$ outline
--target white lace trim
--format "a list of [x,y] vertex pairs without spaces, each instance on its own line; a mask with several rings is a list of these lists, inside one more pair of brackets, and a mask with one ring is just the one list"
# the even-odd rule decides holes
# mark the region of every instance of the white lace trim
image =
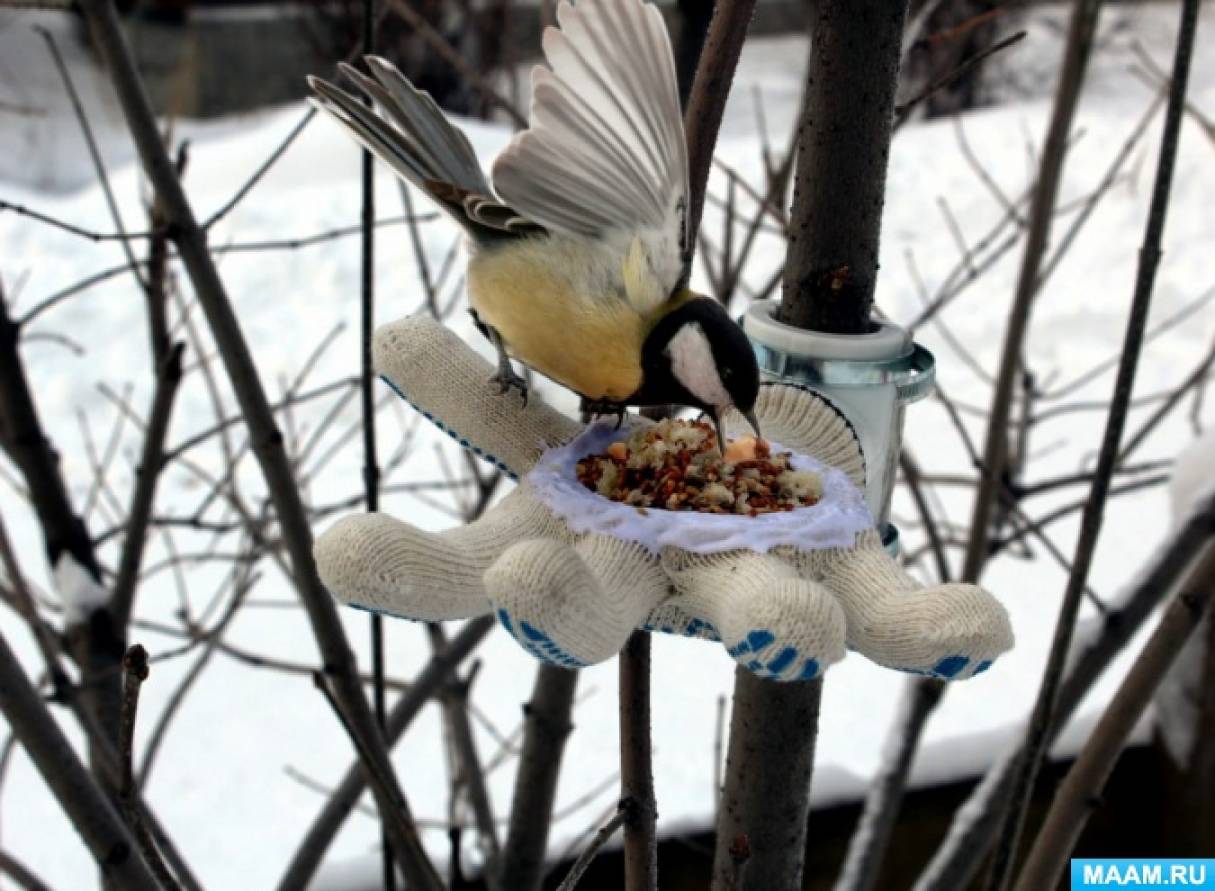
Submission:
[[[802,551],[853,546],[856,534],[874,527],[862,493],[843,472],[806,455],[792,454],[792,467],[817,472],[823,480],[823,498],[814,506],[752,517],[650,508],[645,510],[610,500],[584,487],[576,478],[576,464],[582,457],[603,453],[610,443],[628,438],[629,428],[616,429],[609,422],[590,426],[569,444],[546,451],[526,478],[538,498],[576,533],[601,533],[639,544],[654,553],[667,546],[701,554],[743,549],[762,553],[779,546],[792,546]],[[792,451],[772,442],[772,451]]]

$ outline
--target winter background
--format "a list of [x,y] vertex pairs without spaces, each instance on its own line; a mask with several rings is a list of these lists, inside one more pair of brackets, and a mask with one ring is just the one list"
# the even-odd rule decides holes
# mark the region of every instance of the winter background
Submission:
[[[145,792],[205,886],[224,889],[272,887],[324,799],[299,778],[331,786],[351,764],[350,744],[308,677],[251,668],[220,653],[195,686],[172,727]],[[907,324],[923,309],[910,263],[931,291],[959,261],[959,248],[940,206],[943,198],[971,244],[1000,220],[1004,209],[960,156],[958,127],[995,181],[1014,198],[1031,185],[1060,54],[1064,11],[1046,6],[1028,15],[1028,38],[991,68],[999,102],[954,120],[909,123],[895,137],[890,164],[878,305],[895,322]],[[22,354],[77,505],[85,503],[92,476],[81,426],[104,442],[118,410],[99,385],[123,392],[141,412],[152,392],[142,294],[121,274],[46,311],[30,329]],[[358,374],[359,246],[355,236],[292,251],[227,253],[219,266],[272,399],[300,374],[310,354],[336,326],[344,326],[308,376],[306,387]],[[1056,387],[1119,353],[1156,157],[1159,113],[1034,307],[1029,360]],[[1030,560],[1004,552],[982,579],[1011,613],[1018,644],[987,673],[952,688],[932,719],[913,769],[913,785],[927,785],[980,772],[1015,733],[1036,693],[1066,575],[1039,547]],[[0,12],[0,91],[43,112],[32,118],[5,116],[0,127],[0,197],[101,232],[113,227],[53,70],[31,25],[64,28],[52,15]],[[1137,382],[1137,397],[1169,390],[1210,350],[1215,333],[1210,205],[1215,191],[1215,141],[1187,118],[1152,313],[1153,327],[1187,313],[1149,341]],[[661,834],[712,826],[718,700],[732,691],[733,663],[717,645],[654,636],[654,765]],[[328,121],[317,119],[243,203],[210,234],[213,246],[294,238],[358,223],[360,158],[353,144]],[[1177,16],[1173,4],[1109,5],[1076,123],[1061,203],[1090,193],[1151,101],[1154,92],[1130,72],[1135,39],[1167,68]],[[907,679],[852,654],[826,676],[814,785],[816,805],[859,797],[876,769]],[[563,852],[614,807],[617,794],[616,665],[611,662],[582,672],[549,852]],[[946,332],[930,323],[915,334],[937,356],[939,380],[959,406],[987,404],[1020,257],[1019,245],[1007,253],[949,307]],[[755,123],[758,96],[772,141],[782,146],[793,126],[808,44],[800,37],[749,40],[728,107],[717,156],[751,183],[763,181]],[[0,841],[56,888],[87,887],[96,869],[35,770],[18,747],[0,790]],[[200,218],[219,208],[306,111],[302,104],[207,123],[176,122],[176,134],[192,143],[185,184]],[[122,251],[0,213],[0,275],[15,313],[91,273],[123,263]],[[1115,498],[1109,507],[1089,584],[1102,598],[1113,599],[1170,530],[1169,490],[1156,487]],[[225,635],[225,642],[247,651],[310,666],[317,658],[307,622],[283,578],[264,562],[265,576]],[[445,863],[448,779],[438,708],[431,705],[396,746],[394,764],[429,847]],[[476,654],[485,663],[473,690],[478,748],[488,760],[519,721],[536,665],[505,633],[496,629]],[[139,229],[148,192],[102,77],[78,76],[126,221]],[[1063,412],[1034,432],[1031,482],[1089,468],[1102,433],[1103,413]],[[380,413],[381,455],[413,436],[408,457],[387,482],[442,479],[438,449],[455,461],[446,440],[401,406]],[[381,321],[422,307],[412,252],[401,226],[378,233],[376,283]],[[908,411],[906,439],[929,474],[969,474],[969,461],[938,402],[929,399]],[[160,571],[140,587],[133,638],[155,654],[180,647],[181,639],[154,629],[177,624],[178,593],[170,573]],[[377,869],[378,822],[355,813],[333,845],[317,887],[341,889],[352,874]],[[53,599],[39,531],[15,490],[12,466],[0,461],[0,503],[27,575]],[[358,438],[336,442],[340,425],[316,451],[337,448],[337,457],[306,485],[314,504],[333,503],[361,492]],[[1137,460],[1174,459],[1215,416],[1210,404],[1186,404],[1146,443]],[[386,622],[389,676],[408,680],[431,654],[422,629],[401,620]],[[193,655],[156,662],[142,696],[137,748],[192,662]],[[1189,92],[1194,107],[1215,114],[1214,24],[1206,4]],[[381,508],[426,529],[452,525],[451,500],[388,492]],[[190,376],[177,402],[169,446],[214,423],[200,375]],[[1136,650],[1132,644],[1094,691],[1054,752],[1074,752]],[[158,513],[188,512],[206,490],[196,476],[175,465],[161,479]],[[122,505],[133,479],[141,436],[129,423],[120,436],[111,484]],[[294,421],[305,433],[331,408],[358,419],[357,392],[345,388],[298,411]],[[188,595],[198,615],[224,580],[226,566],[189,565]],[[1215,442],[1209,437],[1190,456],[1183,492],[1194,493],[1215,476]],[[745,279],[756,288],[780,265],[785,245],[764,234]],[[23,622],[0,611],[0,628],[35,676],[40,662]],[[488,161],[510,138],[505,126],[464,121],[479,156]],[[514,761],[505,756],[489,772],[491,798],[501,816],[512,792]],[[444,258],[456,233],[445,220],[421,228],[433,265]],[[970,489],[937,485],[938,504],[957,523],[968,518]],[[1109,370],[1078,389],[1066,402],[1107,401],[1114,377]],[[347,635],[367,666],[367,616],[343,609]],[[376,205],[385,217],[401,212],[397,185],[381,168]],[[923,540],[902,490],[893,508],[912,550]],[[205,474],[224,473],[223,452],[213,443],[190,453]],[[1069,555],[1080,517],[1077,512],[1050,527],[1051,538]],[[240,465],[239,485],[255,499],[262,482],[248,459]],[[1043,512],[1086,492],[1075,487],[1034,503]],[[457,311],[452,323],[478,350],[489,351]],[[66,37],[61,41],[78,73],[91,70]],[[963,413],[972,437],[982,441],[983,418]],[[88,518],[94,533],[108,526],[102,504]],[[705,229],[720,230],[719,209],[708,206]],[[572,411],[573,399],[543,386],[545,394]],[[1056,223],[1056,238],[1076,212],[1074,204]],[[157,540],[144,565],[165,557]],[[709,188],[720,196],[724,181],[717,173]],[[1131,430],[1151,407],[1133,413]]]

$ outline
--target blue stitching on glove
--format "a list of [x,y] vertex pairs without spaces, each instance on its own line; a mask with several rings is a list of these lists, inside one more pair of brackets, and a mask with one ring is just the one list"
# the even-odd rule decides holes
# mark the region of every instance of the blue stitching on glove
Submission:
[[790,646],[786,646],[767,664],[767,669],[776,674],[782,673],[796,658],[798,654],[798,650],[794,647]]
[[970,663],[970,659],[961,655],[947,657],[939,661],[929,672],[933,674],[948,679],[955,677]]
[[525,621],[520,621],[517,632],[513,619],[506,609],[500,607],[496,612],[497,618],[502,625],[526,651],[540,660],[568,668],[581,668],[587,664],[570,654],[557,645],[548,634]]
[[508,475],[513,480],[518,480],[518,476],[503,462],[493,455],[474,445],[458,433],[446,426],[444,422],[412,401],[385,375],[380,375],[381,379],[404,401],[424,416],[440,430],[448,435],[464,448],[485,459]]
[[756,654],[776,641],[776,635],[766,629],[753,629],[741,640],[733,646],[726,648],[728,654],[745,667],[760,676],[784,680],[809,680],[815,678],[820,672],[820,664],[815,658],[806,658],[797,674],[791,674],[788,670],[800,656],[799,650],[792,646],[784,646],[767,662],[754,658],[742,663],[741,657],[751,654]]

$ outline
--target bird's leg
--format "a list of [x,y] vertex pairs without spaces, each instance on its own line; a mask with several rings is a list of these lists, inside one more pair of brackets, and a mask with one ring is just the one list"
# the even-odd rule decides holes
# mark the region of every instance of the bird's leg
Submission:
[[528,382],[514,371],[507,350],[499,332],[491,326],[482,322],[474,315],[479,327],[483,325],[483,330],[493,345],[498,355],[498,371],[490,380],[499,384],[501,394],[513,388],[518,390],[522,398],[523,405],[526,406],[528,398]]
[[607,400],[593,400],[582,396],[580,410],[585,416],[593,420],[597,416],[616,415],[616,429],[620,429],[628,407],[626,403]]

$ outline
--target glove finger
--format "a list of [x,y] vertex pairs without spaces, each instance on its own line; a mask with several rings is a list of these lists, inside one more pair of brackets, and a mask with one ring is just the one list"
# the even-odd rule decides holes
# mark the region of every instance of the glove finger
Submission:
[[381,513],[348,516],[337,522],[316,540],[314,551],[322,580],[340,601],[353,606],[412,619],[432,621],[465,618],[489,612],[482,576],[485,570],[510,543],[524,536],[561,535],[563,529],[546,509],[522,490],[517,489],[475,523],[440,533],[428,533]]
[[836,594],[847,618],[849,645],[880,665],[949,680],[968,678],[985,670],[997,656],[1013,647],[1013,634],[1007,612],[991,594],[974,585],[953,583],[923,588],[884,551],[875,532],[858,537],[856,549],[821,551],[820,568],[823,582]]
[[573,547],[548,538],[520,542],[509,549],[485,572],[484,583],[499,620],[524,648],[541,659],[571,668],[604,661],[618,653],[628,638],[657,603],[668,595],[668,584],[656,560],[638,545],[594,534]]
[[[766,384],[761,387],[755,410],[763,435],[799,453],[809,455],[846,473],[855,485],[863,488],[865,483],[865,462],[856,432],[841,412],[822,396],[810,390],[787,384]],[[731,410],[726,417],[728,435],[735,435],[748,429],[747,423],[737,411]]]
[[373,345],[375,367],[404,399],[465,447],[517,477],[527,473],[545,449],[573,438],[581,426],[552,409],[534,394],[523,406],[517,392],[500,393],[499,385],[490,381],[495,370],[449,329],[427,316],[412,316],[378,328]]
[[690,615],[711,626],[736,661],[758,675],[779,680],[810,680],[845,655],[845,618],[834,598],[819,584],[798,577],[791,566],[773,557],[743,550],[714,555],[698,555],[676,551],[664,552],[664,566],[678,590],[672,601]]

